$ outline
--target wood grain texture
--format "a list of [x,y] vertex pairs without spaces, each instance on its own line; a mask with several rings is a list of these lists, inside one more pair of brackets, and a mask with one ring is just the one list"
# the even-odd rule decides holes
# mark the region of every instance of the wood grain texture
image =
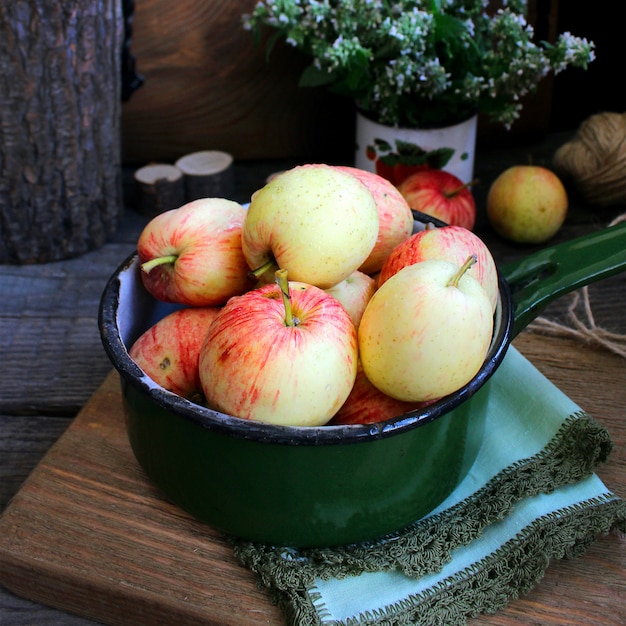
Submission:
[[150,164],[138,169],[135,173],[136,191],[138,198],[138,208],[142,214],[153,217],[165,211],[181,207],[185,202],[185,183],[183,174],[176,166],[169,164]]
[[3,584],[20,595],[111,624],[242,624],[279,623],[278,613],[256,587],[253,576],[235,562],[229,543],[220,535],[167,502],[147,480],[135,460],[126,437],[117,374],[112,374],[25,483],[1,519],[0,558]]
[[303,159],[349,157],[353,148],[354,115],[351,102],[332,96],[323,89],[299,89],[297,85],[301,73],[309,60],[279,42],[267,62],[265,38],[257,45],[251,33],[242,28],[242,15],[254,8],[254,0],[234,2],[183,0],[173,3],[166,0],[135,0],[132,51],[136,58],[137,69],[145,79],[144,85],[122,107],[122,129],[123,157],[125,163],[143,163],[156,160],[173,162],[182,155],[199,150],[220,150],[231,153],[237,160],[248,159],[299,157]]
[[177,160],[175,164],[184,174],[187,201],[192,201],[197,199],[214,197],[225,198],[231,198],[234,192],[234,171],[232,155],[221,151],[209,150],[190,153]]
[[[242,0],[235,2],[184,0],[172,4],[162,0],[136,0],[131,50],[145,83],[124,105],[122,112],[124,162],[137,164],[163,159],[172,161],[186,152],[202,149],[220,149],[232,152],[237,159],[297,157],[307,161],[335,155],[352,156],[354,119],[352,102],[332,96],[321,89],[299,89],[297,85],[302,70],[310,60],[279,41],[267,62],[265,45],[255,46],[252,35],[241,28],[241,16],[252,9],[255,0]],[[480,117],[478,138],[482,143],[497,144],[536,140],[549,130],[554,117],[558,122],[566,114],[573,128],[584,119],[580,101],[572,90],[567,106],[553,107],[553,75],[540,81],[535,92],[522,98],[523,108],[521,118],[505,133],[502,126]],[[528,0],[529,20],[534,26],[537,40],[554,41],[555,33],[570,29],[559,24],[559,0]],[[611,64],[611,53],[622,51],[604,33],[608,26],[604,22],[592,38],[607,52],[603,62]],[[614,70],[596,71],[600,56],[582,77],[603,84],[614,74]],[[587,24],[572,31],[586,37]],[[563,72],[580,80],[580,74],[570,72]],[[494,8],[502,2],[490,2]]]
[[102,350],[97,321],[98,303],[107,278],[128,254],[134,250],[134,243],[110,245],[73,260],[53,264],[6,267],[2,277],[3,314],[0,318],[0,350],[6,355],[19,355],[19,358],[7,358],[2,364],[4,383],[0,400],[0,412],[12,414],[37,414],[43,411],[54,414],[75,415],[93,391],[94,376],[101,381],[110,369],[110,363]]
[[11,498],[19,489],[36,465],[35,459],[41,459],[56,440],[60,437],[70,424],[70,416],[61,416],[53,418],[49,416],[30,416],[25,420],[23,416],[1,415],[3,433],[11,433],[10,437],[6,436],[0,437],[0,507],[4,508]]

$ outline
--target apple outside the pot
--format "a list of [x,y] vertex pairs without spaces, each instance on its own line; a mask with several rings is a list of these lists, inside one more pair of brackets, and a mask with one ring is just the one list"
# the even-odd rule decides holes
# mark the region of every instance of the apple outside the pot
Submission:
[[334,166],[339,169],[353,175],[369,189],[373,196],[378,210],[379,224],[377,241],[369,256],[359,268],[360,271],[370,275],[379,272],[384,262],[396,245],[407,239],[411,235],[414,222],[410,207],[405,199],[399,191],[390,181],[375,173],[350,166]]
[[339,283],[360,267],[370,254],[377,240],[379,224],[377,207],[371,192],[355,177],[326,164],[310,164],[296,167],[278,174],[253,194],[242,229],[242,249],[251,270],[259,277],[271,266],[286,269],[291,280],[310,284],[324,289]]
[[270,284],[230,299],[211,325],[200,353],[200,377],[207,402],[212,408],[237,417],[279,425],[304,426],[318,426],[327,423],[346,400],[355,381],[358,357],[356,329],[344,307],[332,296],[321,289],[305,283],[287,281],[286,270],[278,270],[278,284]]
[[445,260],[430,260],[405,267],[380,286],[370,301],[362,317],[358,332],[359,353],[365,375],[381,392],[406,402],[422,402],[432,400],[456,391],[471,380],[483,364],[491,341],[493,326],[492,305],[485,291],[478,281],[467,273],[467,269],[475,259],[470,257],[462,267]]
[[358,328],[359,323],[367,304],[376,290],[376,281],[368,275],[356,269],[356,271],[339,283],[325,290],[334,297],[344,306],[356,328]]
[[398,189],[407,201],[411,208],[436,218],[448,224],[461,226],[470,230],[474,228],[476,217],[476,210],[475,201],[469,185],[447,171],[436,169],[429,169],[413,173],[399,184]]
[[199,373],[199,355],[208,329],[220,310],[218,307],[193,307],[178,310],[164,317],[143,333],[130,348],[129,355],[145,373],[149,377],[160,386],[187,399],[197,401],[202,395],[202,388]]
[[519,165],[507,169],[496,178],[489,189],[487,200],[487,216],[494,230],[502,237],[518,243],[539,244],[549,240],[558,232],[566,218],[568,207],[568,199],[566,191],[561,181],[556,174],[544,167],[528,165]]
[[383,266],[378,279],[379,287],[402,268],[423,261],[433,259],[446,260],[461,266],[469,256],[476,255],[476,262],[468,270],[468,274],[477,279],[486,291],[494,311],[497,303],[499,286],[497,269],[494,258],[486,244],[473,232],[461,226],[450,225],[443,227],[433,227],[427,226],[424,230],[416,232],[408,239],[394,249]]
[[241,233],[246,211],[239,203],[221,198],[205,198],[190,202],[178,208],[161,213],[148,222],[138,239],[137,250],[142,270],[141,279],[147,291],[160,301],[180,303],[191,306],[214,306],[224,304],[229,297],[245,292],[251,286],[247,274],[249,269],[241,248]]

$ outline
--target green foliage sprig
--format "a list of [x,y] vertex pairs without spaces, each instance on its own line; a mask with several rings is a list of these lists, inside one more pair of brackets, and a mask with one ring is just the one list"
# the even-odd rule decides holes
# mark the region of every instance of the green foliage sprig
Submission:
[[527,0],[503,0],[497,9],[489,12],[490,0],[260,0],[251,13],[243,15],[244,27],[259,34],[264,25],[276,30],[269,45],[281,38],[313,59],[299,81],[302,86],[325,86],[334,92],[352,97],[360,109],[380,123],[404,126],[421,126],[459,121],[478,111],[485,113],[493,120],[509,126],[520,116],[520,98],[535,90],[541,79],[551,72],[558,73],[569,66],[585,68],[594,58],[594,43],[567,33],[561,34],[554,44],[534,41],[534,31],[527,21]]

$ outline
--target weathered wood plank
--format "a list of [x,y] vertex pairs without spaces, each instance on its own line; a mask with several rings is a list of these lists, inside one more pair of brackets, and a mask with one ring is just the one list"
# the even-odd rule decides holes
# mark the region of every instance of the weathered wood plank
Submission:
[[78,258],[55,263],[29,266],[4,266],[0,278],[1,301],[0,306],[0,349],[3,355],[2,374],[0,381],[0,412],[12,414],[35,414],[40,413],[74,415],[95,390],[110,368],[110,364],[102,348],[97,322],[99,300],[106,281],[123,259],[134,250],[134,243],[116,244],[112,243]]
[[[3,358],[8,359],[3,366],[3,379],[0,412],[18,415],[32,415],[42,413],[49,415],[75,415],[107,373],[111,366],[102,348],[95,314],[90,317],[68,317],[46,318],[40,317],[0,319]],[[19,359],[10,357],[15,354],[19,355]]]
[[[70,416],[57,417],[43,416],[28,416],[0,415],[0,510],[3,510],[48,450],[65,431],[71,422]],[[43,626],[85,626],[94,622],[44,606],[15,595],[3,587],[0,587],[0,623],[15,626],[31,626],[35,624]]]
[[30,416],[26,419],[22,416],[6,415],[0,415],[0,510],[3,509],[51,446],[63,433],[71,422],[69,416],[52,417],[48,416]]
[[90,620],[30,601],[16,595],[1,587],[0,588],[0,604],[2,608],[2,624],[9,626],[93,626],[97,623]]

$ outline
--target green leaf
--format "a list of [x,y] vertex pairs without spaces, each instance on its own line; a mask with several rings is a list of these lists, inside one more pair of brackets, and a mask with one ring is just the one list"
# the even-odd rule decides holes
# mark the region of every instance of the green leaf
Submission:
[[323,71],[311,64],[303,71],[300,77],[299,84],[300,87],[317,87],[329,85],[331,83],[336,79],[328,72]]
[[434,169],[441,169],[449,162],[452,157],[454,153],[454,149],[450,148],[441,148],[434,150],[427,152],[427,161],[430,167]]
[[269,38],[267,43],[266,48],[265,58],[266,62],[269,62],[271,53],[277,41],[281,38],[281,32],[276,32]]
[[454,49],[462,49],[462,40],[471,40],[468,36],[467,28],[464,22],[458,18],[449,15],[437,13],[434,18],[434,37],[436,42],[444,45],[450,55]]

